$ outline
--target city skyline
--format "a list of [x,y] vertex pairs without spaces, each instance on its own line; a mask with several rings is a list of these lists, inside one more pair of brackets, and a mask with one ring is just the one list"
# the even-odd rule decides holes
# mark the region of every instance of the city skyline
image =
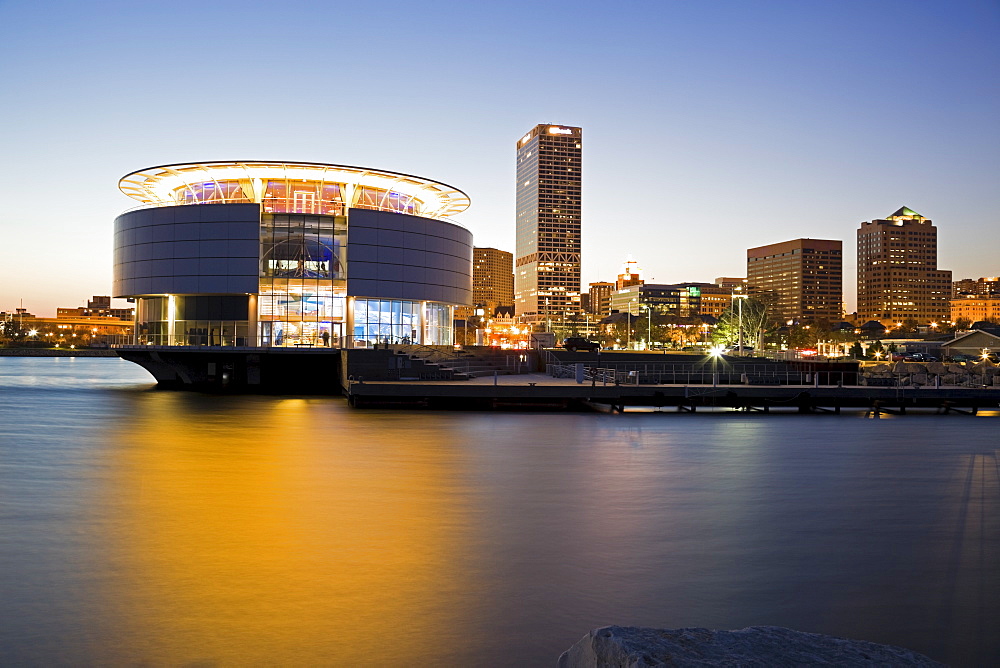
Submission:
[[[111,219],[133,205],[112,184],[138,166],[213,159],[282,159],[368,165],[438,178],[470,194],[473,206],[455,220],[473,231],[475,245],[514,251],[515,203],[510,143],[526,128],[548,122],[583,127],[589,136],[583,185],[582,284],[610,280],[630,252],[642,263],[649,282],[711,281],[716,276],[740,274],[746,249],[804,236],[843,240],[845,310],[855,310],[855,229],[904,205],[933,219],[939,231],[938,265],[952,270],[956,279],[995,275],[1000,199],[995,183],[1000,152],[1000,93],[993,82],[1000,55],[992,37],[1000,25],[1000,7],[983,1],[938,6],[896,2],[812,6],[795,3],[631,4],[610,15],[600,7],[553,2],[542,19],[559,27],[538,38],[530,3],[478,8],[431,2],[420,12],[390,2],[377,15],[406,21],[407,32],[375,30],[370,8],[291,4],[280,14],[259,11],[262,3],[191,5],[200,19],[179,27],[175,20],[186,3],[167,9],[108,2],[100,13],[85,5],[0,3],[0,63],[11,103],[1,112],[5,155],[0,172],[8,197],[0,220],[6,239],[0,250],[0,308],[47,313],[111,291]],[[256,101],[259,88],[309,89],[308,102],[279,112]],[[333,84],[317,84],[290,64],[329,60]],[[297,35],[278,51],[262,47],[279,35]],[[453,83],[434,85],[429,73],[440,71]]]

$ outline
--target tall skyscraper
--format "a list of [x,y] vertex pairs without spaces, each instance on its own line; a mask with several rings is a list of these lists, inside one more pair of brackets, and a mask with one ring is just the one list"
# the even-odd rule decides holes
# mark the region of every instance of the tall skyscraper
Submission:
[[473,252],[473,306],[456,308],[455,318],[473,317],[476,307],[484,309],[486,316],[491,318],[497,307],[512,307],[514,303],[513,278],[513,254],[499,249],[483,247],[474,247]]
[[922,324],[949,319],[950,311],[950,299],[952,292],[952,272],[937,269],[937,230],[930,220],[903,206],[887,218],[863,222],[857,233],[858,271],[857,298],[859,320],[876,320],[888,324],[913,319]]
[[582,130],[578,127],[542,124],[532,129],[517,142],[515,308],[521,322],[537,324],[578,314],[580,309],[581,241],[581,190]]
[[776,299],[775,308],[780,319],[807,322],[818,320],[839,321],[842,317],[842,244],[841,240],[797,239],[789,241],[748,249],[747,254],[747,286],[750,294],[772,293]]

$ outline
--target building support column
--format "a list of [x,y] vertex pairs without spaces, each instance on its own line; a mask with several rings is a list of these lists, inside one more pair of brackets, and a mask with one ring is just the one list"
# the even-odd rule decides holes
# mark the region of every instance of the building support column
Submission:
[[260,336],[258,329],[258,298],[257,294],[248,294],[248,335],[250,339],[246,344],[255,347],[261,347]]

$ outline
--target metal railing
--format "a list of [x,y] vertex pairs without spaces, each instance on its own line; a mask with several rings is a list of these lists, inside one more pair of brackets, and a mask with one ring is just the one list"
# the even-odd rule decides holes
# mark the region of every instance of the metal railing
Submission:
[[[1000,388],[1000,368],[973,370],[966,374],[939,374],[915,373],[911,371],[871,374],[819,370],[815,371],[791,370],[778,364],[731,364],[718,366],[662,363],[616,362],[599,367],[584,363],[584,376],[588,381],[594,378],[616,384],[751,385],[844,386],[846,380],[856,381],[856,386],[903,388],[936,387],[979,388]],[[554,378],[577,378],[577,364],[551,363],[546,365],[546,373]]]

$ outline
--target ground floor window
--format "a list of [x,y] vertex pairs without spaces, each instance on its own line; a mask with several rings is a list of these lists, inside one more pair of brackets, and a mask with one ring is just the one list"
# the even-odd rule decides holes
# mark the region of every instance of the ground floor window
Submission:
[[452,345],[452,306],[438,303],[400,300],[384,300],[355,298],[353,312],[352,347],[367,346],[386,343],[399,344]]
[[254,345],[249,326],[249,300],[247,295],[169,295],[160,297],[141,298],[137,299],[137,317],[136,338],[138,343],[157,345],[192,346],[243,346]]
[[345,315],[346,289],[344,281],[301,278],[261,278],[260,291],[257,297],[258,317],[258,346],[298,347],[338,347],[342,345],[342,327]]
[[453,345],[452,325],[453,306],[445,303],[361,298],[354,298],[352,320],[348,320],[346,286],[327,281],[275,278],[263,278],[258,295],[170,295],[137,299],[136,341],[141,344],[179,346],[346,347],[368,347],[383,343],[402,344]]

